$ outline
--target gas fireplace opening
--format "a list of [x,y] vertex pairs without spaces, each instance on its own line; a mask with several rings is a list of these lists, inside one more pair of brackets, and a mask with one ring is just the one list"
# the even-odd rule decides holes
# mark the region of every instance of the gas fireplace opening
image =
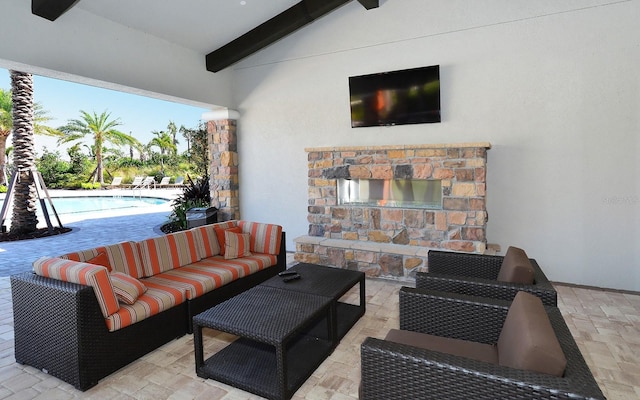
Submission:
[[409,208],[442,209],[442,189],[441,180],[407,179],[359,179],[337,179],[337,199],[339,205],[364,205],[397,208]]

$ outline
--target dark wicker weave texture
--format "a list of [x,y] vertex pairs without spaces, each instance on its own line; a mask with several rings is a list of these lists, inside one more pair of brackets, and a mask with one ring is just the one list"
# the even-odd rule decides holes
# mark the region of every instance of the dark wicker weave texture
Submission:
[[15,350],[16,361],[43,370],[83,391],[97,384],[98,380],[171,340],[186,334],[186,304],[174,307],[162,313],[115,332],[109,332],[91,287],[46,278],[30,273],[11,276],[14,316]]
[[[324,340],[304,335],[306,327],[321,318],[328,317],[325,321],[330,321],[332,298],[267,286],[257,286],[194,317],[194,341],[196,369],[199,376],[214,379],[270,399],[289,399],[298,388],[330,353],[336,344],[335,329],[329,322],[326,326],[330,339]],[[202,337],[202,327],[212,328],[239,336],[243,339],[238,340],[204,361]]]
[[295,334],[304,323],[326,311],[333,299],[326,297],[259,285],[228,301],[222,303],[194,317],[194,323],[201,326],[209,327],[236,335],[266,343],[275,345],[287,339],[289,335]]
[[[558,309],[554,307],[547,307],[547,313],[567,360],[565,375],[560,377],[515,369],[368,337],[361,346],[362,374],[361,399],[365,400],[444,399],[605,399],[596,383]],[[409,329],[435,335],[459,338],[495,344],[503,325],[510,302],[487,299],[481,302],[472,297],[424,290],[405,288],[401,289],[400,305],[401,329]]]
[[[333,308],[337,321],[338,339],[342,338],[353,326],[366,311],[365,286],[365,276],[363,272],[305,263],[299,263],[288,270],[300,273],[301,279],[287,282],[281,277],[276,276],[263,282],[261,285],[276,287],[296,291],[330,297],[334,300]],[[342,296],[355,286],[359,285],[360,298],[359,305],[349,304],[338,301]]]
[[496,280],[504,257],[475,254],[435,251],[428,252],[428,263],[429,273],[418,272],[416,276],[416,287],[439,291],[456,293],[507,300],[512,300],[519,291],[525,291],[540,297],[545,305],[557,306],[557,293],[542,270],[535,260],[530,259],[534,270],[534,283],[530,285],[502,282]]
[[38,276],[30,272],[11,276],[12,300],[14,320],[15,352],[16,361],[44,371],[84,391],[97,384],[99,380],[166,343],[187,333],[191,327],[191,318],[195,313],[213,306],[258,284],[284,270],[286,265],[285,237],[283,232],[281,250],[277,264],[251,275],[236,280],[216,290],[114,332],[109,332],[92,287]]

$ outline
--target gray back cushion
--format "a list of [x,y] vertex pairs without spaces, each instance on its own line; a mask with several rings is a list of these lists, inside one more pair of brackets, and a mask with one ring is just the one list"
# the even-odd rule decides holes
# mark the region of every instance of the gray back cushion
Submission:
[[497,343],[499,364],[508,367],[539,372],[557,376],[563,376],[567,361],[549,320],[548,316],[540,298],[528,293],[520,291],[515,297],[508,311],[505,322]]
[[507,251],[503,260],[497,279],[499,281],[524,284],[532,284],[534,281],[534,272],[533,267],[525,251],[516,247],[510,246]]

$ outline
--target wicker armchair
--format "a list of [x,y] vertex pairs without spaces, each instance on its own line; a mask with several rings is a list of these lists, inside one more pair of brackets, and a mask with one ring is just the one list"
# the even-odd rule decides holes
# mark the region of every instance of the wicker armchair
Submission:
[[[564,376],[560,377],[529,371],[516,369],[373,338],[367,338],[361,346],[361,400],[442,399],[605,399],[563,319],[557,308],[547,306],[546,310],[567,362]],[[490,344],[496,344],[511,302],[505,301],[403,287],[400,292],[400,329]]]
[[518,291],[525,291],[540,297],[544,305],[557,306],[557,293],[542,270],[534,259],[529,259],[534,270],[534,283],[529,285],[525,284],[504,282],[496,280],[502,264],[504,257],[475,254],[438,251],[431,250],[428,254],[428,273],[420,272],[416,273],[416,287],[433,290],[506,300],[512,300]]

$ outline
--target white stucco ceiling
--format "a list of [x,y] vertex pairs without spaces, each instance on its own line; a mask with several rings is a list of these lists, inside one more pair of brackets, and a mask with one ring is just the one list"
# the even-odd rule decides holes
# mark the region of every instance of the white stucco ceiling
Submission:
[[[85,11],[114,22],[168,41],[202,54],[206,54],[224,45],[299,2],[301,0],[179,0],[81,0],[66,13]],[[65,14],[58,21],[63,24]]]

